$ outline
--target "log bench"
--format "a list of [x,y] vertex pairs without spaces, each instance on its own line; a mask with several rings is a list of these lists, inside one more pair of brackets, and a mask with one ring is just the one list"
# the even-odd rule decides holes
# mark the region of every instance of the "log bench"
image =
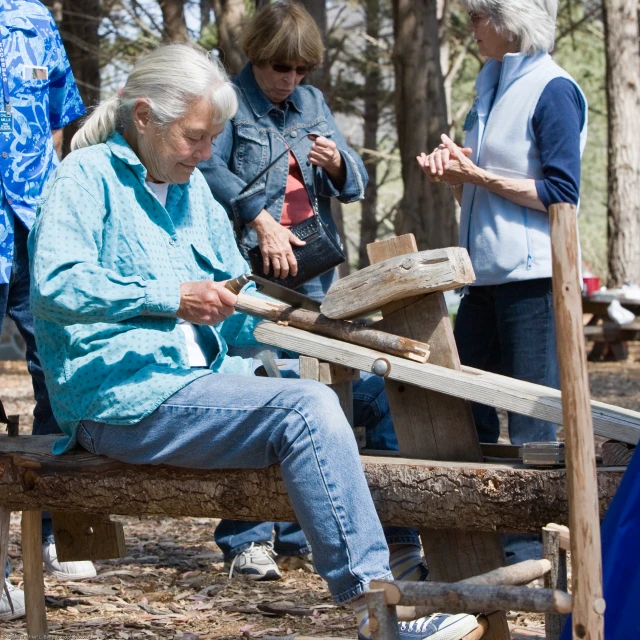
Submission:
[[[0,436],[0,508],[23,512],[22,542],[27,600],[27,631],[46,631],[46,616],[40,545],[40,511],[49,510],[57,517],[73,518],[75,514],[96,514],[96,524],[85,532],[88,541],[74,541],[74,546],[92,550],[91,559],[112,557],[98,539],[100,521],[108,521],[106,514],[116,515],[230,518],[246,520],[293,521],[295,517],[277,465],[259,470],[196,470],[160,465],[132,465],[92,454],[79,448],[59,456],[51,454],[52,443],[60,436]],[[414,526],[431,530],[463,529],[467,531],[535,532],[551,521],[567,523],[568,507],[565,469],[533,469],[517,464],[430,461],[367,453],[361,460],[379,517],[384,524]],[[614,495],[624,472],[624,467],[601,467],[598,473],[601,518]]]

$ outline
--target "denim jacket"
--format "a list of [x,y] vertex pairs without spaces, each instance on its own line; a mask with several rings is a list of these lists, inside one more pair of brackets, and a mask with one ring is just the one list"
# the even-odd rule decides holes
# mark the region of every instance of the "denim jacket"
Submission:
[[[229,122],[213,144],[211,158],[199,165],[216,200],[222,204],[241,234],[241,244],[248,249],[258,244],[255,231],[247,226],[265,208],[278,222],[281,217],[288,174],[288,153],[284,155],[269,172],[244,193],[239,195],[243,188],[280,153],[289,146],[298,161],[311,202],[316,202],[320,217],[336,238],[338,233],[331,216],[330,197],[337,197],[343,204],[363,199],[368,178],[363,162],[355,151],[349,148],[319,90],[309,85],[298,86],[285,102],[283,110],[274,105],[261,90],[254,77],[251,62],[232,80],[237,88],[239,107],[235,117]],[[298,142],[299,137],[311,132],[332,139],[342,155],[346,169],[346,179],[342,189],[337,189],[326,171],[310,164],[307,159],[313,142],[307,138]]]

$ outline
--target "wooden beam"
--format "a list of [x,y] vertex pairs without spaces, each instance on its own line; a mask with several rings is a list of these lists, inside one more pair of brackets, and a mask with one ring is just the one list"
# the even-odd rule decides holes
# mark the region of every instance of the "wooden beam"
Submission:
[[415,582],[389,582],[373,580],[370,587],[375,590],[384,590],[386,603],[391,605],[414,606],[420,615],[444,611],[451,613],[473,613],[487,611],[509,611],[570,613],[572,604],[571,596],[559,590],[541,589],[531,589],[526,587],[474,585],[461,583]]
[[[130,465],[77,449],[55,457],[50,451],[58,436],[22,436],[16,440],[0,435],[0,502],[5,508],[95,513],[100,514],[210,517],[263,521],[290,521],[295,519],[278,466],[257,470],[198,470],[156,465]],[[568,512],[565,469],[536,470],[505,464],[462,463],[362,456],[363,467],[379,517],[384,524],[442,529],[457,528],[472,531],[537,532],[550,521],[566,523]],[[606,512],[625,469],[606,468],[598,473],[601,517]]]
[[509,566],[501,567],[490,572],[461,581],[460,584],[469,584],[493,586],[504,585],[518,586],[519,585],[525,585],[543,576],[551,570],[551,564],[549,560],[545,559],[539,560],[528,560],[514,564]]
[[570,512],[572,584],[574,599],[572,622],[574,639],[604,640],[604,608],[602,577],[602,563],[596,468],[588,374],[583,332],[580,272],[580,255],[575,206],[562,204],[550,206],[553,285],[553,295],[557,336],[557,342],[565,433],[567,470]]
[[[411,253],[385,259],[339,280],[330,288],[321,305],[321,312],[328,317],[339,319],[356,318],[381,309],[389,303],[411,297],[441,291],[451,290],[475,282],[475,275],[466,249],[454,247]],[[374,244],[373,252],[377,249]]]
[[[429,363],[419,364],[388,355],[383,355],[376,351],[315,335],[294,328],[268,323],[262,323],[255,329],[255,336],[261,342],[324,360],[357,368],[363,371],[371,371],[374,362],[383,356],[390,364],[388,378],[393,380],[526,415],[563,425],[561,391],[466,367],[459,371]],[[595,434],[636,445],[640,439],[640,413],[600,402],[591,401],[591,412]]]
[[330,319],[317,312],[291,307],[285,304],[240,293],[235,307],[236,311],[274,322],[280,322],[313,333],[338,339],[342,341],[376,349],[381,352],[419,362],[426,362],[429,356],[429,345],[411,339],[391,334],[356,323]]
[[[401,385],[386,376],[385,385],[393,422],[401,453],[429,459],[479,462],[483,459],[469,402],[416,386]],[[452,582],[492,570],[505,564],[505,557],[500,536],[490,532],[466,532],[455,526],[451,530],[419,529],[431,581]],[[377,325],[392,333],[428,342],[432,350],[432,363],[453,370],[460,370],[460,363],[451,323],[443,293],[439,291],[406,302],[397,300],[382,308],[383,320]],[[388,253],[393,252],[396,258],[414,262],[409,248],[416,242],[410,233],[401,238],[371,244],[367,248],[369,259],[373,266],[391,260]],[[488,640],[506,640],[510,638],[505,613],[497,612],[489,616]],[[457,249],[456,254],[468,267],[466,271],[470,279],[474,279],[466,249]]]

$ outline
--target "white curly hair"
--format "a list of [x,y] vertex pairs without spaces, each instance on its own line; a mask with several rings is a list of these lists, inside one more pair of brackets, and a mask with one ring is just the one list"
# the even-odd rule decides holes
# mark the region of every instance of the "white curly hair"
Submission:
[[552,51],[555,41],[555,28],[558,9],[558,0],[461,0],[461,4],[467,11],[486,17],[499,33],[519,43],[521,52],[530,55]]

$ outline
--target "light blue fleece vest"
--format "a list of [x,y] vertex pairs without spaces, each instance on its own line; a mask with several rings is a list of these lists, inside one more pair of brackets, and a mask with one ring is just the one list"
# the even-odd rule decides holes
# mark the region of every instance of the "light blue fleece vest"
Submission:
[[[532,56],[521,54],[507,54],[501,63],[493,59],[486,63],[476,81],[476,101],[468,118],[468,125],[472,127],[466,134],[465,145],[473,149],[472,161],[488,171],[509,178],[543,180],[540,156],[532,129],[532,119],[541,94],[551,80],[560,77],[576,82],[545,53]],[[522,280],[552,277],[550,231],[548,213],[520,206],[486,189],[465,183],[462,198],[459,245],[468,249],[476,275],[475,285],[493,285]],[[586,143],[587,120],[585,107],[585,120],[581,133],[580,147],[582,155]],[[586,99],[580,90],[585,105]]]

